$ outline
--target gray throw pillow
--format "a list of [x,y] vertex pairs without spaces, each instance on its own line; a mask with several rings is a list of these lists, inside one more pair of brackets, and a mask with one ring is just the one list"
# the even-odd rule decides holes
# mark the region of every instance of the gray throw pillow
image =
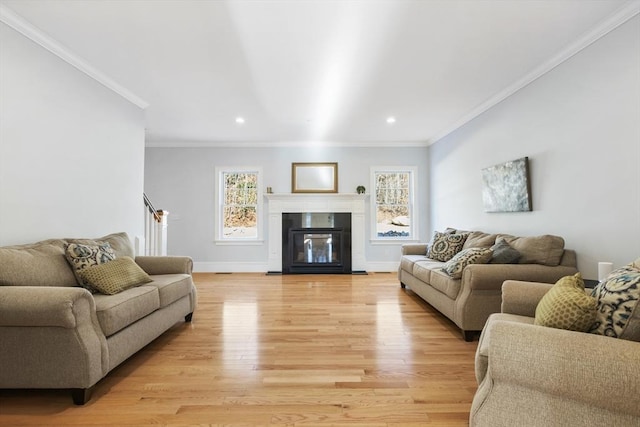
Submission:
[[498,238],[495,243],[491,248],[493,252],[492,258],[490,263],[495,264],[517,264],[521,256],[520,252],[511,246],[507,241],[502,238]]

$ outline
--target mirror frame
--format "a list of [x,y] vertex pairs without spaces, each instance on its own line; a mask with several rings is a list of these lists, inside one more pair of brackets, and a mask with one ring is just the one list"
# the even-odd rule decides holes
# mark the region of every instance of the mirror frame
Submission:
[[338,162],[328,163],[304,163],[292,163],[292,193],[338,193]]

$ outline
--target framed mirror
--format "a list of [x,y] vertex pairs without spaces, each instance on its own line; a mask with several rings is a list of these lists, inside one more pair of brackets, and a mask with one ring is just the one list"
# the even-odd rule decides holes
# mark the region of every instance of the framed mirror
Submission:
[[338,193],[338,163],[292,163],[292,193]]

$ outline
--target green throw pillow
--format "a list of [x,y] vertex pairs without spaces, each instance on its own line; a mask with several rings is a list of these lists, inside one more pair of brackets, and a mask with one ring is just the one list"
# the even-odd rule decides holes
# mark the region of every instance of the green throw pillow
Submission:
[[450,260],[456,254],[461,251],[469,233],[459,234],[442,233],[437,231],[434,234],[432,241],[428,246],[427,251],[427,257],[434,260],[445,262]]
[[597,301],[597,309],[596,320],[590,332],[602,335],[635,341],[640,341],[640,268],[640,264],[634,262],[610,273],[608,277],[595,287],[592,294]]
[[573,276],[566,276],[557,281],[555,285],[548,291],[540,301],[536,309],[534,324],[554,328],[585,332],[591,328],[596,318],[596,299],[585,293],[584,282],[579,272]]
[[103,264],[85,268],[80,273],[81,277],[101,293],[111,295],[116,294],[132,287],[153,281],[130,257],[121,257]]
[[483,264],[488,262],[492,256],[492,250],[489,248],[468,248],[461,251],[448,261],[447,261],[443,267],[443,271],[454,279],[458,279],[462,277],[463,270],[467,265],[474,264]]

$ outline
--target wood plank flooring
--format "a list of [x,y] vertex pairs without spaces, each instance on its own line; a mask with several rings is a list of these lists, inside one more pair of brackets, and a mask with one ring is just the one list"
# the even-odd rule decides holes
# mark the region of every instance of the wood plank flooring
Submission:
[[269,276],[262,274],[194,274],[200,301],[191,324],[180,323],[113,371],[96,386],[92,400],[84,406],[73,406],[69,392],[62,390],[0,390],[0,425],[55,425],[280,426],[365,426],[369,427],[468,426],[469,411],[475,389],[474,358],[477,342],[466,343],[455,326],[410,291],[401,289],[394,273],[378,273],[366,275],[301,275]]

